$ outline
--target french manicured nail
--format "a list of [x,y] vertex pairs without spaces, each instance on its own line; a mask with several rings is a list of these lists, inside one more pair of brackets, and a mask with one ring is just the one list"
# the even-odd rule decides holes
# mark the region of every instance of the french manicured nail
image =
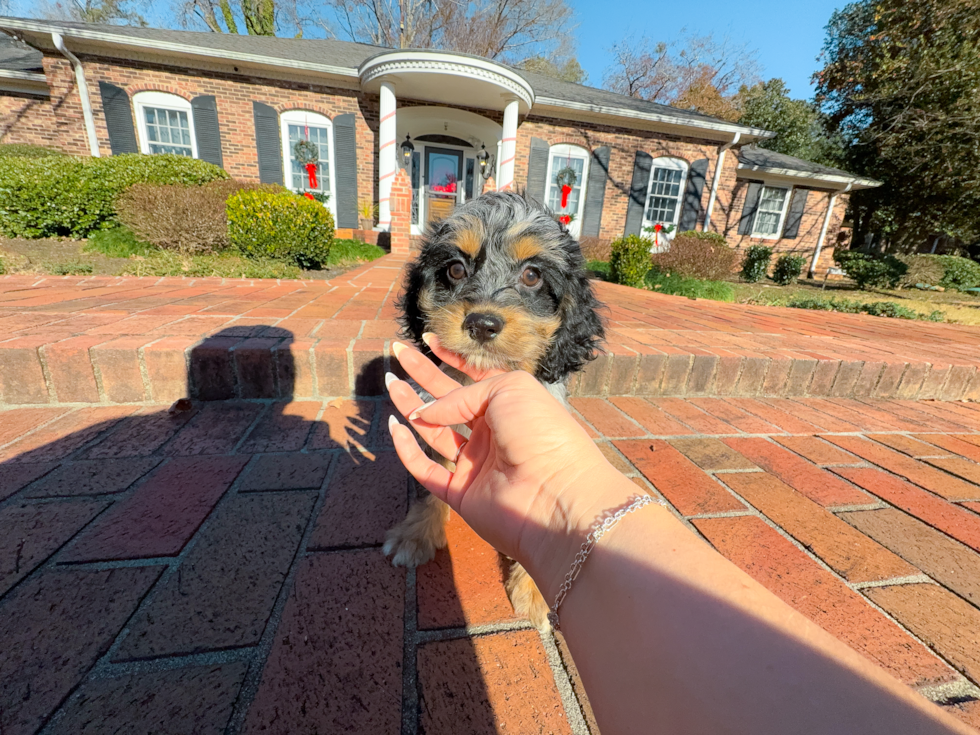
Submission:
[[397,360],[398,356],[399,357],[402,350],[406,349],[406,346],[402,343],[397,341],[393,341],[391,345],[391,350]]
[[409,420],[415,420],[419,418],[419,414],[424,410],[435,403],[435,401],[430,401],[421,406],[410,414],[408,417]]
[[391,433],[394,427],[400,423],[393,414],[389,416],[388,424],[389,432]]
[[390,389],[392,383],[398,380],[397,376],[390,372],[385,372],[385,381],[386,389]]
[[422,334],[422,340],[426,345],[430,345],[432,338],[436,336],[434,333],[427,332]]

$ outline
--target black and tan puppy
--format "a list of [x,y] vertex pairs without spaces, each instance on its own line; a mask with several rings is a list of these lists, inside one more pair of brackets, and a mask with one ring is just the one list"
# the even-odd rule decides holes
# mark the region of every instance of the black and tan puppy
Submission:
[[[436,334],[444,347],[460,355],[478,369],[524,370],[533,374],[562,402],[566,402],[566,383],[569,376],[595,357],[604,334],[594,295],[578,243],[552,215],[515,192],[491,192],[458,207],[453,214],[426,233],[418,258],[409,266],[405,293],[401,301],[403,334],[425,350],[421,338],[424,331]],[[446,546],[445,526],[449,507],[428,494],[413,505],[404,521],[389,531],[383,551],[398,565],[417,566],[432,559],[437,549]],[[514,564],[506,586],[516,612],[529,617],[540,628],[547,628],[548,606],[523,568]]]

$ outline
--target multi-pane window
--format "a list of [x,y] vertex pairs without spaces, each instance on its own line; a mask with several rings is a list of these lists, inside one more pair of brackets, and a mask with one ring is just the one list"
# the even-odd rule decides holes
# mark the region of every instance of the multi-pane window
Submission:
[[[558,215],[567,214],[573,217],[568,229],[576,238],[580,233],[582,216],[584,212],[584,199],[586,188],[586,177],[588,173],[588,153],[584,148],[565,144],[551,146],[550,150],[546,202],[550,210]],[[568,167],[575,173],[575,182],[571,186],[565,207],[561,208],[562,186],[557,183],[558,174]]]
[[759,203],[753,228],[753,235],[763,237],[777,237],[780,231],[787,195],[789,189],[763,186],[760,196]]
[[[290,188],[295,191],[311,191],[329,194],[331,190],[330,185],[330,169],[329,165],[330,149],[329,143],[330,129],[314,125],[296,124],[288,123],[288,139],[290,163]],[[305,165],[299,162],[295,157],[294,146],[300,140],[307,140],[312,142],[317,146],[319,158],[317,164],[316,174],[317,186],[312,188],[309,184],[309,175]]]
[[167,153],[193,157],[189,117],[186,111],[149,107],[144,107],[145,125],[149,152],[153,154]]
[[679,207],[681,184],[684,174],[682,170],[662,168],[654,168],[651,173],[651,185],[646,210],[646,219],[654,223],[674,223]]

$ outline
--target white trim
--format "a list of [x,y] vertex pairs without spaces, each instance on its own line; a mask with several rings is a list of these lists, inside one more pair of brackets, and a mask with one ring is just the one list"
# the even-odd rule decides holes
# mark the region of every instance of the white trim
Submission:
[[[554,181],[555,172],[553,163],[556,157],[561,158],[575,158],[583,161],[583,169],[578,209],[574,214],[575,218],[568,228],[573,237],[579,238],[580,234],[588,183],[590,156],[589,152],[583,147],[571,144],[559,144],[550,147],[548,161],[545,196],[545,203],[550,207],[551,193],[556,185]],[[556,211],[556,215],[561,213]]]
[[142,154],[150,154],[150,143],[147,133],[144,108],[162,109],[185,112],[187,115],[192,157],[196,159],[198,155],[192,107],[190,102],[182,97],[170,93],[155,91],[143,91],[135,94],[132,98],[137,125],[140,150]]
[[17,93],[25,93],[37,96],[50,97],[50,92],[46,77],[43,73],[29,72],[14,70],[0,69],[0,92]]
[[767,167],[755,165],[748,165],[740,163],[738,167],[738,171],[752,171],[801,180],[834,183],[844,185],[851,185],[853,189],[866,188],[875,188],[882,185],[880,181],[858,177],[852,177],[840,175],[823,174],[771,167]]
[[[759,197],[750,232],[750,237],[761,239],[774,240],[778,240],[782,238],[786,215],[792,191],[792,187],[775,186],[763,184],[763,186],[759,193]],[[762,234],[756,232],[756,227],[761,209],[761,204],[766,189],[774,190],[778,189],[785,192],[783,199],[776,231],[776,234]]]
[[657,225],[657,221],[647,219],[647,211],[651,194],[655,170],[661,169],[681,171],[682,175],[679,185],[677,200],[677,205],[675,209],[673,222],[659,222],[663,224],[674,224],[674,232],[661,235],[669,242],[676,234],[679,223],[690,165],[684,159],[668,156],[663,156],[652,160],[645,198],[643,206],[643,216],[641,226],[641,234],[645,232],[645,228]]
[[298,109],[292,109],[279,114],[281,145],[283,160],[284,183],[286,188],[293,192],[292,185],[291,156],[289,145],[288,125],[308,124],[318,128],[325,128],[328,132],[328,163],[330,186],[329,193],[329,199],[325,205],[334,217],[336,222],[336,184],[334,154],[334,140],[332,122],[329,118],[319,113]]

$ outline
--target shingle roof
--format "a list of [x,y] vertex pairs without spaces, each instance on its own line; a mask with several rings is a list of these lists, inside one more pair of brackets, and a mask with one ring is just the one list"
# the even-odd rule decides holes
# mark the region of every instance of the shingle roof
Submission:
[[[195,47],[234,53],[251,54],[281,60],[333,66],[348,69],[354,74],[361,63],[373,56],[390,50],[383,47],[337,40],[298,39],[102,25],[63,21],[40,21],[46,26],[107,34],[130,39],[144,39],[160,43]],[[537,97],[624,110],[672,118],[678,124],[719,124],[735,130],[749,131],[751,129],[693,111],[633,98],[608,91],[555,79],[541,74],[513,69],[530,83]],[[20,21],[24,19],[0,18],[0,27],[5,26],[4,21]]]
[[846,180],[852,184],[854,188],[872,188],[880,186],[880,182],[853,174],[843,170],[817,164],[809,161],[762,148],[755,145],[746,145],[739,150],[738,155],[740,168],[751,168],[757,170],[767,170],[771,172],[793,172],[804,177],[811,176],[817,179],[826,179],[830,177]]
[[0,33],[0,69],[16,71],[43,71],[42,63],[43,53],[3,33]]

